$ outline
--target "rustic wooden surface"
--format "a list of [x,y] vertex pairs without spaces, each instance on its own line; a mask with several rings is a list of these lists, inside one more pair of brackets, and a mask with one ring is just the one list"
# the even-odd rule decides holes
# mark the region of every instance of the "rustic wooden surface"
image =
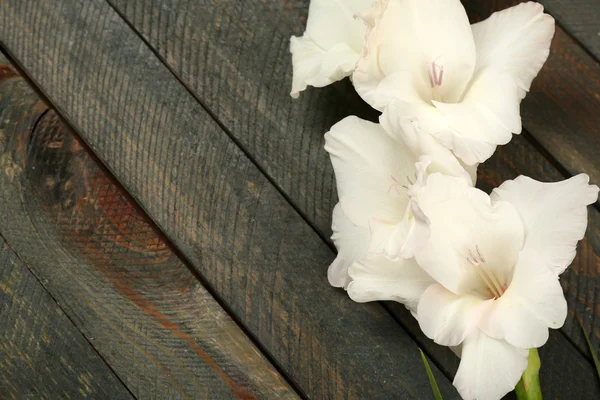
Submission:
[[0,236],[0,322],[0,398],[5,399],[40,398],[117,399],[131,399],[132,396],[63,312],[54,300],[4,240]]
[[[327,155],[322,148],[322,135],[339,117],[338,110],[347,115],[355,112],[372,117],[345,81],[330,88],[310,90],[301,94],[299,101],[290,101],[288,93],[291,80],[291,61],[287,49],[290,33],[300,34],[304,28],[308,1],[263,3],[257,1],[243,4],[211,0],[190,3],[176,0],[108,0],[115,8],[147,41],[172,70],[264,170],[324,237],[330,236],[330,213],[337,200],[332,170]],[[534,130],[524,135],[548,137],[557,142],[556,157],[576,173],[584,170],[600,183],[600,174],[594,176],[600,158],[593,146],[600,143],[600,120],[594,125],[600,114],[592,109],[599,106],[593,80],[573,68],[574,63],[581,62],[600,72],[600,66],[559,29],[554,43],[550,59],[541,76],[535,80],[543,82],[532,89],[528,99],[551,98],[553,107],[544,111],[537,102],[533,108],[523,104],[523,124]],[[600,283],[594,280],[583,288],[571,287],[570,306],[583,312],[588,320],[600,312],[594,307],[581,308],[580,304],[593,304],[595,291],[600,289]],[[600,246],[587,245],[596,241],[590,237],[584,244],[586,253],[594,255],[590,263],[574,263],[573,271],[586,271],[592,279],[595,274],[588,266],[597,264]],[[488,8],[500,9],[507,6],[509,2],[493,1],[476,8],[473,1],[465,3],[472,15]],[[419,338],[419,330],[407,312],[396,312],[404,326]],[[541,173],[533,166],[523,172],[542,180],[557,180],[556,173]],[[591,144],[572,143],[578,132],[588,132]],[[574,338],[583,351],[586,346],[577,331],[570,329],[566,333]],[[506,179],[515,178],[518,172],[505,165]],[[572,153],[572,149],[588,152],[588,159],[582,159]],[[446,352],[438,358],[452,359],[452,355]],[[596,230],[589,233],[597,237],[600,226],[596,224]],[[600,326],[596,327],[593,335],[600,336]],[[578,103],[589,103],[582,109]],[[590,213],[596,219],[598,210]],[[568,126],[559,134],[556,130]],[[423,347],[427,344],[418,338]]]
[[[104,1],[72,1],[6,1],[0,4],[0,35],[2,42],[126,187],[188,258],[236,317],[307,396],[314,398],[420,398],[430,395],[430,387],[415,344],[391,316],[377,304],[359,305],[350,301],[344,293],[330,288],[325,279],[327,265],[333,260],[334,253],[295,211],[285,199],[140,39]],[[446,399],[458,397],[449,380],[433,368]]]
[[548,12],[554,16],[560,24],[588,50],[596,59],[600,61],[600,5],[597,0],[540,0],[539,2],[543,4]]
[[[289,99],[291,67],[288,50],[289,36],[303,32],[308,0],[262,2],[150,0],[109,0],[110,5],[131,25],[132,31],[102,1],[33,4],[14,0],[0,6],[0,39],[160,226],[273,359],[309,397],[325,395],[417,397],[428,390],[410,339],[378,306],[357,306],[325,284],[324,272],[333,255],[329,249],[330,213],[337,199],[331,166],[322,147],[324,131],[344,116],[354,113],[372,120],[377,115],[362,103],[347,80],[320,90],[308,89],[296,102]],[[598,63],[559,27],[551,57],[522,107],[526,132],[497,153],[479,173],[481,187],[488,189],[521,173],[543,180],[556,180],[584,170],[599,182]],[[582,321],[597,350],[600,346],[600,324],[597,314],[600,218],[597,209],[590,207],[590,227],[577,259],[562,281],[569,304],[569,318],[561,332],[554,332],[541,353],[544,365],[542,379],[547,398],[600,398],[600,389],[590,363],[581,354],[588,354],[577,321]],[[447,350],[426,341],[411,316],[395,303],[384,306],[431,356],[448,377],[452,376],[458,360]],[[467,9],[475,20],[510,3],[497,0],[482,5],[466,0]],[[389,346],[385,340],[393,331],[401,345]],[[358,321],[378,326],[359,329],[353,326]],[[175,78],[155,59],[158,54]],[[410,351],[401,362],[395,352]],[[305,218],[304,222],[290,209],[290,204]],[[340,356],[342,346],[355,352]],[[137,31],[155,55],[135,36]],[[352,337],[340,341],[340,331]],[[407,381],[397,382],[400,373]]]
[[[281,1],[264,2],[254,1],[244,3],[216,0],[189,2],[174,0],[127,1],[109,0],[115,8],[142,35],[188,88],[210,111],[227,132],[260,167],[295,207],[326,241],[331,249],[331,214],[337,199],[333,171],[327,154],[323,148],[323,135],[335,122],[352,113],[373,120],[377,114],[364,104],[347,80],[319,90],[310,89],[294,101],[289,95],[292,69],[289,51],[289,38],[292,33],[301,34],[304,28],[308,1],[297,1],[292,4]],[[455,356],[450,350],[431,345],[408,312],[394,312],[395,316],[423,348],[437,360],[443,359],[454,364]],[[448,365],[437,362],[445,372],[449,371]],[[211,8],[211,13],[202,12]]]
[[[2,160],[0,164],[0,231],[19,252],[70,317],[137,398],[152,398],[298,398],[294,392],[169,247],[152,224],[123,191],[51,110],[33,122],[29,112],[45,106],[22,78],[18,77],[0,80],[0,145]],[[9,319],[22,318],[25,324],[16,326],[26,330],[25,343],[46,343],[47,339],[34,325],[29,332],[27,323],[39,324],[37,319],[13,306]],[[107,386],[101,398],[111,397],[113,386]],[[14,371],[16,384],[27,375],[18,375],[19,370]],[[0,359],[0,377],[13,379],[6,375]],[[59,347],[49,354],[59,355],[65,350]],[[2,340],[0,347],[10,346],[13,342]]]

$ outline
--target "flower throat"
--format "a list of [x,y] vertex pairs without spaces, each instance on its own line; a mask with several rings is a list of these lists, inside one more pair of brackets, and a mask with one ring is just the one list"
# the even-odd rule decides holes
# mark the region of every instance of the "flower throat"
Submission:
[[485,284],[488,289],[493,294],[494,298],[498,298],[502,296],[505,291],[505,287],[502,285],[500,283],[490,268],[486,266],[486,261],[480,251],[478,245],[475,252],[469,251],[469,255],[466,260],[474,266],[476,271]]

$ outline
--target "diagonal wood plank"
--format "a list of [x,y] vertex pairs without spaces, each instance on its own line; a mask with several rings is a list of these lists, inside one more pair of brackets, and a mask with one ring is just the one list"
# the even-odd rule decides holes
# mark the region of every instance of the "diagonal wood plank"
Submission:
[[[422,398],[431,392],[415,343],[379,304],[358,305],[350,301],[345,294],[331,289],[326,282],[325,271],[335,255],[202,108],[141,40],[104,1],[15,1],[0,2],[0,40],[58,107],[182,251],[236,316],[305,393],[312,398]],[[446,399],[458,398],[448,380],[434,370]]]
[[[270,398],[293,399],[297,396],[239,328],[177,257],[149,221],[98,164],[52,111],[43,115],[34,125],[30,115],[44,105],[22,78],[0,79],[0,188],[0,227],[40,279],[98,351],[138,398]],[[67,367],[74,363],[72,357],[82,346],[74,339],[72,349],[66,344],[48,349],[48,335],[37,337],[39,331],[46,332],[52,324],[42,308],[38,319],[33,318],[34,309],[13,306],[7,316],[1,310],[4,303],[0,301],[0,314],[21,323],[9,327],[7,337],[19,345],[11,351],[12,341],[5,342],[11,366],[24,343],[40,352],[47,348],[49,361],[61,357]],[[36,381],[21,368],[9,375],[12,389],[22,381],[42,385],[40,395],[64,383],[66,393],[75,392],[88,383],[91,398],[97,389],[88,379],[107,385],[102,398],[119,397],[119,391],[99,378],[84,374],[80,385],[75,382],[70,384],[60,373],[53,382],[44,369]],[[25,342],[14,341],[17,330]],[[34,367],[38,362],[22,358]],[[87,361],[82,350],[82,363]],[[89,394],[84,390],[77,397]]]
[[[256,160],[324,236],[329,236],[331,211],[337,199],[331,166],[322,146],[322,135],[331,125],[344,116],[353,113],[370,116],[368,109],[353,92],[347,81],[325,88],[304,92],[298,101],[291,101],[288,94],[291,80],[291,70],[288,42],[291,33],[301,34],[309,1],[247,2],[243,4],[219,1],[186,2],[181,0],[108,0],[148,42],[170,67]],[[570,274],[588,278],[585,282],[565,286],[570,308],[587,320],[595,322],[600,311],[595,305],[600,284],[593,267],[600,254],[600,221],[598,210],[590,209],[591,220],[587,240],[582,243],[582,254],[589,254],[590,258],[576,260]],[[564,179],[535,148],[518,136],[514,138],[516,144],[507,146],[507,154],[514,159],[502,167],[507,180],[523,173],[540,180]],[[574,106],[552,115],[524,113],[524,121],[543,121],[547,125],[556,124],[557,118],[578,108]],[[454,371],[456,362],[451,352],[438,350],[435,355],[446,371]],[[409,314],[394,308],[395,313],[415,337],[420,331]],[[513,166],[519,162],[528,163],[527,152],[514,150],[525,145],[539,161],[517,171]],[[586,351],[581,335],[571,328],[565,330],[582,351]],[[585,124],[600,115],[587,110],[578,110]],[[565,43],[560,49],[577,52],[582,50],[573,43]],[[528,97],[543,96],[539,89],[533,89]],[[594,336],[600,336],[600,326],[593,322]],[[580,124],[576,119],[570,117],[566,124]],[[575,315],[571,314],[567,327],[572,326]],[[556,72],[550,59],[550,76]],[[588,96],[577,91],[574,96]],[[559,29],[558,37],[565,36]],[[428,346],[422,340],[419,345]],[[594,342],[599,350],[600,342]]]
[[[294,8],[308,6],[308,1],[295,2],[294,7],[283,1],[269,2],[252,1],[244,3],[215,1],[189,2],[174,0],[129,1],[125,2],[110,0],[112,4],[136,27],[182,80],[217,117],[258,163],[319,232],[322,237],[330,237],[331,212],[337,200],[333,172],[327,155],[323,148],[323,134],[330,126],[347,115],[353,114],[374,120],[377,114],[362,102],[347,80],[318,91],[308,91],[297,101],[292,101],[289,95],[291,76],[289,47],[290,25],[296,30],[303,29],[304,23]],[[438,360],[455,360],[450,350],[433,347],[423,335],[409,313],[395,313],[418,343]]]
[[[572,175],[585,171],[589,174],[593,182],[600,182],[600,112],[600,64],[594,59],[573,39],[558,25],[552,43],[548,60],[533,83],[530,92],[521,105],[524,128]],[[493,12],[521,2],[516,0],[462,0],[472,21],[476,21],[486,18]],[[569,3],[567,7],[572,8],[573,4]]]
[[584,47],[598,60],[600,60],[600,7],[597,0],[572,0],[568,1],[560,0],[540,0],[548,12],[554,16],[557,20],[566,30],[570,34],[583,44]]
[[132,396],[63,312],[54,300],[4,240],[0,236],[0,322],[0,395],[4,399],[39,398],[75,398],[132,399]]

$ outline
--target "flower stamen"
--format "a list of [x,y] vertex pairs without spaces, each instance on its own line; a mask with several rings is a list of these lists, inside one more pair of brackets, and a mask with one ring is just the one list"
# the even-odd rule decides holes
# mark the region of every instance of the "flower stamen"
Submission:
[[476,271],[487,287],[491,291],[495,298],[501,297],[504,292],[504,290],[502,286],[494,274],[486,265],[486,261],[479,249],[477,245],[475,254],[469,249],[469,256],[466,257],[467,261],[474,266]]
[[393,188],[396,192],[396,194],[400,195],[401,193],[399,188],[402,187],[408,190],[408,186],[404,185],[401,185],[400,183],[394,176],[390,175],[390,177],[394,183],[391,185],[390,186],[387,193],[388,193],[389,195]]
[[432,87],[433,97],[435,101],[441,101],[441,97],[439,93],[439,88],[442,84],[443,80],[444,66],[437,63],[437,60],[441,57],[439,57],[434,60],[428,68],[428,73],[430,84],[431,89]]

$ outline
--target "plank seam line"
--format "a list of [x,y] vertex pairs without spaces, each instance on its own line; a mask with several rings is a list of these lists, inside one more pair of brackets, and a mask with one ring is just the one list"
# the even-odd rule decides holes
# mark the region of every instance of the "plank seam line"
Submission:
[[[308,217],[266,171],[246,148],[220,120],[217,116],[193,91],[177,74],[166,61],[145,38],[125,17],[112,3],[110,0],[105,0],[110,6],[125,23],[140,39],[185,89],[199,104],[207,113],[219,127],[242,152],[293,209],[325,244],[328,247],[337,255],[337,250],[328,237],[323,233],[312,223]],[[442,374],[452,382],[453,377],[441,365],[424,346],[420,345],[420,340],[407,329],[407,325],[401,322],[384,303],[378,302],[415,344],[417,347],[421,348]],[[280,373],[285,377],[295,390],[299,390],[304,397],[306,395],[303,390],[298,387],[280,368],[273,358],[269,356],[268,358]],[[254,336],[248,333],[241,323],[234,318],[243,330],[252,340],[266,354],[271,354],[262,348],[264,347],[252,338]],[[185,256],[179,256],[191,265],[193,265]],[[206,284],[203,279],[199,279],[207,288],[212,286]],[[216,298],[220,297],[211,290],[211,294]],[[233,318],[232,314],[227,308],[222,305],[228,313]],[[193,268],[187,267],[191,270],[196,274]],[[178,251],[179,254],[183,255],[183,252]],[[149,213],[145,212],[152,218]],[[165,236],[170,236],[165,233]]]
[[[297,213],[336,255],[337,250],[329,238],[311,222],[309,218],[267,172],[247,149],[241,141],[237,139],[212,110],[208,106],[179,76],[167,62],[137,28],[133,26],[130,22],[114,5],[111,0],[105,0],[110,6],[171,73],[175,78],[209,115],[214,121],[218,125],[259,171],[275,188],[280,194]],[[558,171],[562,175],[566,178],[574,176],[565,167],[544,148],[530,132],[524,129],[523,135]],[[420,341],[407,329],[406,324],[402,323],[384,303],[380,302],[383,307],[402,328],[413,341],[418,345]],[[453,378],[431,355],[423,346],[419,346],[436,366],[448,379],[452,380]],[[575,38],[555,19],[560,28],[570,36],[575,42],[579,46],[589,55],[595,60],[596,59],[580,41]],[[587,356],[564,331],[560,329],[561,334],[567,339],[584,358],[591,362]],[[593,206],[600,212],[600,203],[598,200]]]
[[[58,301],[34,272],[31,268],[9,242],[4,235],[0,231],[0,238],[3,239],[9,249],[14,253],[18,260],[22,263],[50,297],[54,303],[62,312],[76,330],[90,346],[94,352],[107,367],[118,381],[134,399],[138,399],[121,378],[103,356],[98,351],[94,345],[80,329]],[[49,108],[43,112],[45,114],[51,109]]]
[[595,55],[591,50],[587,48],[585,44],[572,33],[567,28],[552,12],[548,12],[545,5],[543,10],[549,13],[554,19],[557,26],[570,38],[589,56],[597,63],[600,63],[600,58]]
[[143,42],[149,49],[160,61],[175,78],[185,89],[199,104],[219,127],[240,150],[268,181],[284,198],[301,217],[323,241],[327,242],[328,238],[311,223],[308,217],[292,200],[285,192],[267,172],[255,158],[246,148],[242,142],[234,136],[232,132],[223,124],[215,113],[209,108],[177,74],[166,61],[145,38],[113,5],[110,0],[105,0],[126,24]]
[[291,387],[302,399],[308,400],[309,396],[304,391],[285,371],[266,348],[262,344],[245,326],[231,310],[208,281],[197,271],[192,267],[193,263],[189,259],[179,248],[167,233],[163,231],[158,223],[140,202],[131,194],[126,185],[122,184],[108,165],[100,157],[96,155],[91,145],[80,135],[78,126],[67,117],[36,82],[26,71],[26,70],[8,50],[0,38],[0,50],[19,72],[21,76],[40,97],[42,101],[51,107],[59,118],[81,142],[84,146],[86,151],[94,160],[123,192],[131,203],[138,208],[138,211],[148,218],[151,226],[158,232],[174,254],[207,291],[224,311],[241,330],[244,334]]

